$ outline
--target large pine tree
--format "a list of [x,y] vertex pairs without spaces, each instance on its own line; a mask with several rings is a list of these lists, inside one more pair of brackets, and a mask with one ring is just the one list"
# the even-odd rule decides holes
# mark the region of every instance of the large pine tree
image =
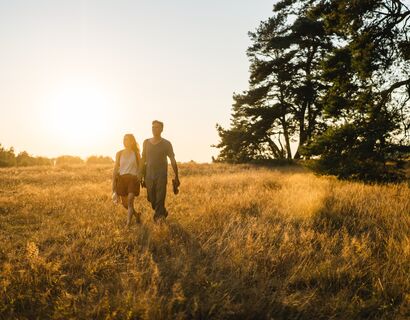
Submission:
[[[408,21],[410,17],[410,10],[400,0],[349,0],[327,1],[317,1],[311,9],[312,14],[323,21],[326,27],[326,31],[336,39],[334,48],[322,63],[322,78],[330,86],[322,100],[327,130],[313,138],[305,149],[305,154],[310,156],[315,155],[320,157],[316,166],[319,171],[337,175],[343,178],[356,178],[364,180],[387,180],[399,178],[399,170],[394,170],[401,163],[400,159],[409,149],[409,131],[410,100],[409,28]],[[397,165],[392,168],[388,163]]]
[[395,162],[407,151],[409,143],[409,105],[410,71],[408,61],[410,57],[409,26],[409,9],[399,0],[283,0],[274,5],[272,17],[260,25],[256,32],[249,34],[254,44],[247,50],[250,61],[250,72],[249,89],[241,94],[234,94],[234,101],[231,127],[227,129],[217,126],[221,141],[217,146],[221,149],[219,160],[239,162],[262,158],[292,158],[291,141],[297,141],[298,146],[294,152],[297,159],[302,153],[307,157],[318,156],[317,167],[321,172],[335,174],[341,177],[373,180],[384,179],[391,177],[387,164]]
[[[230,161],[242,161],[247,159],[268,158],[292,158],[291,141],[298,141],[301,146],[310,139],[320,127],[320,118],[323,108],[319,101],[320,96],[325,88],[320,78],[320,62],[328,51],[332,49],[332,44],[324,29],[323,21],[309,14],[308,1],[280,1],[273,7],[273,17],[262,23],[256,31],[250,34],[253,44],[247,51],[251,63],[250,72],[249,89],[241,94],[234,94],[234,101],[231,127],[226,130],[218,125],[218,130],[222,141],[216,146],[221,148],[220,159]],[[294,152],[297,159],[300,153],[298,149]],[[236,139],[242,139],[239,143]]]

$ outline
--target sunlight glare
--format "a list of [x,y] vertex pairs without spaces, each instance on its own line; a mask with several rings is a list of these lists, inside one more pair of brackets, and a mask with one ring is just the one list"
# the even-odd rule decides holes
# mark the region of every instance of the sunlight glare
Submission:
[[95,88],[84,86],[70,86],[61,90],[52,98],[49,111],[50,113],[48,118],[54,135],[66,144],[81,146],[86,146],[101,141],[109,124],[110,114],[108,98],[102,92]]

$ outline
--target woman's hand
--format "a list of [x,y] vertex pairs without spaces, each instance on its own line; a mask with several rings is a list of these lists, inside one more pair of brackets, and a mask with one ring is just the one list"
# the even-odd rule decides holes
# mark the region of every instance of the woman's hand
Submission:
[[119,199],[117,193],[114,191],[112,194],[112,201],[116,204],[118,204]]

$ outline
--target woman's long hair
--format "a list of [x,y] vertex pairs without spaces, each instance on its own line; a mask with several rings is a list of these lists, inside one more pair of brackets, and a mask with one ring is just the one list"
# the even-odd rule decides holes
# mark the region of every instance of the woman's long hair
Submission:
[[137,163],[139,166],[140,156],[140,149],[138,144],[133,134],[125,134],[124,137],[124,142],[126,138],[129,138],[131,142],[132,146],[131,147],[134,152],[135,152]]

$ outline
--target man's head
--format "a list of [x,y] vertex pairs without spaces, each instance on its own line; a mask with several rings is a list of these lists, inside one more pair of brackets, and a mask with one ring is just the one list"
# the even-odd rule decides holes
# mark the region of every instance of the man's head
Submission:
[[152,132],[154,137],[160,137],[163,130],[164,125],[163,122],[156,120],[155,119],[152,123]]

